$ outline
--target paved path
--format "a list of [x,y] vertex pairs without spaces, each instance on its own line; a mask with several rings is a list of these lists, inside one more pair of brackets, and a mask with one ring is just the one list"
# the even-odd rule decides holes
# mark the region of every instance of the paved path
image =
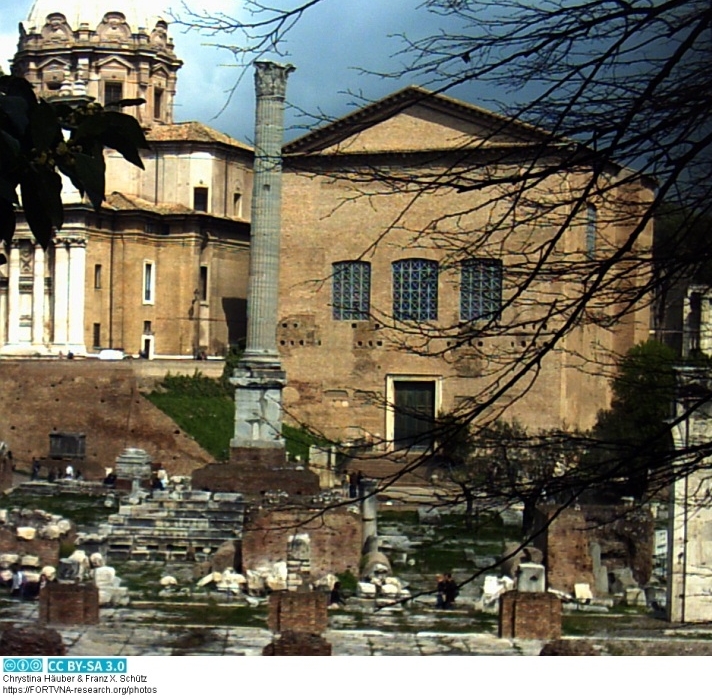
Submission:
[[[61,633],[69,656],[200,655],[214,656],[235,655],[261,655],[263,648],[273,639],[269,630],[246,627],[208,627],[196,625],[176,625],[159,618],[159,614],[151,610],[123,608],[119,609],[101,609],[100,625],[79,627],[54,627]],[[327,631],[325,637],[332,646],[332,656],[370,656],[501,655],[537,655],[542,645],[539,641],[516,641],[500,639],[489,633],[443,633],[424,631],[415,633],[372,630],[341,629]],[[9,599],[0,601],[0,619],[21,624],[37,623],[38,604],[30,602],[21,602]]]

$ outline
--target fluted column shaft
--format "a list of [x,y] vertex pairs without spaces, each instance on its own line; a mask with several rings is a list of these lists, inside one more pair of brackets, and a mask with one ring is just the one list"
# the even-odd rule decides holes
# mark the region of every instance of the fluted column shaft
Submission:
[[244,359],[247,363],[257,362],[279,365],[279,357],[276,340],[276,330],[278,317],[279,268],[281,213],[281,198],[282,146],[284,115],[284,102],[287,76],[295,69],[290,65],[285,66],[270,62],[255,62],[256,108],[254,180],[252,202],[250,263],[248,302],[247,344]]

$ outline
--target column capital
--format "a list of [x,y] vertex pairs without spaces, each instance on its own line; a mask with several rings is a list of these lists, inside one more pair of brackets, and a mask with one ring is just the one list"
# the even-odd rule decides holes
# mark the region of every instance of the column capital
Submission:
[[286,92],[287,76],[296,69],[292,64],[281,64],[269,61],[255,61],[255,84],[257,97],[280,99],[284,99]]
[[67,246],[71,248],[87,248],[87,242],[86,238],[80,237],[68,237],[64,239]]

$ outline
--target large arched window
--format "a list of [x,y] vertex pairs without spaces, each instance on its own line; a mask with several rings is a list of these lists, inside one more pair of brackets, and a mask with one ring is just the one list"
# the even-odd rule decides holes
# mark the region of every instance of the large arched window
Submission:
[[334,320],[368,320],[370,311],[370,286],[371,272],[369,263],[357,261],[345,261],[332,264],[332,296],[333,316]]
[[431,260],[415,258],[410,258],[392,262],[393,274],[393,314],[395,320],[410,320],[421,321],[437,319],[438,305],[438,263]]

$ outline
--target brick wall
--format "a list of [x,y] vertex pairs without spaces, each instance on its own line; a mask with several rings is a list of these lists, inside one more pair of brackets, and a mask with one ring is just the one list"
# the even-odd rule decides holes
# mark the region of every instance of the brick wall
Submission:
[[86,625],[99,623],[99,600],[98,589],[92,584],[69,584],[56,582],[48,584],[41,590],[39,598],[39,621],[43,624]]
[[[292,495],[314,495],[320,492],[319,477],[308,469],[296,470],[291,467],[284,466],[284,452],[279,450],[266,449],[267,464],[251,458],[244,462],[236,461],[210,464],[192,473],[192,489],[216,492],[238,492],[248,495],[259,495],[267,491],[283,491]],[[268,467],[270,462],[274,463],[274,451],[279,451],[282,455],[279,460],[281,468]],[[242,454],[248,450],[241,450]]]
[[0,413],[0,438],[8,443],[19,466],[29,470],[33,456],[46,456],[49,449],[49,433],[55,431],[86,433],[87,459],[100,465],[113,467],[116,458],[127,445],[144,449],[172,475],[188,475],[196,468],[210,462],[213,458],[169,418],[139,393],[132,362],[109,362],[94,360],[46,360],[18,361],[2,360],[0,364],[0,393],[4,406]]
[[583,505],[576,509],[567,509],[554,518],[557,507],[541,507],[537,512],[535,526],[537,530],[547,527],[533,543],[544,552],[548,586],[569,593],[573,593],[575,583],[589,583],[593,591],[595,585],[592,559],[590,552],[590,542],[597,542],[601,548],[601,563],[611,570],[615,568],[630,567],[638,584],[645,585],[651,576],[654,539],[654,522],[649,509],[625,506]]
[[561,635],[562,602],[557,597],[549,593],[530,593],[514,591],[505,592],[500,598],[499,636],[505,638],[540,639],[558,639]]
[[289,537],[298,533],[306,533],[310,536],[311,559],[311,578],[317,579],[328,573],[338,573],[349,569],[357,576],[361,556],[362,542],[362,522],[359,514],[341,508],[330,510],[271,511],[259,514],[245,523],[242,542],[243,569],[253,569],[261,565],[287,559]]
[[292,632],[311,634],[320,634],[326,631],[328,622],[327,607],[329,594],[321,592],[298,592],[281,592],[270,594],[269,601],[268,628],[275,633]]
[[587,583],[594,589],[595,582],[593,570],[593,563],[590,552],[591,535],[581,510],[567,509],[554,518],[556,508],[543,508],[538,510],[535,525],[537,531],[546,525],[545,531],[534,541],[536,547],[544,551],[547,587],[570,593],[574,592],[574,583]]
[[17,537],[14,529],[0,528],[0,552],[5,553],[17,554],[21,556],[30,555],[37,556],[40,561],[40,566],[52,565],[56,567],[59,561],[60,539],[47,539],[35,538],[31,540],[24,540]]

